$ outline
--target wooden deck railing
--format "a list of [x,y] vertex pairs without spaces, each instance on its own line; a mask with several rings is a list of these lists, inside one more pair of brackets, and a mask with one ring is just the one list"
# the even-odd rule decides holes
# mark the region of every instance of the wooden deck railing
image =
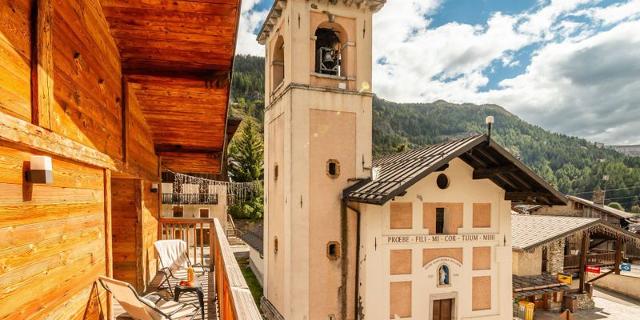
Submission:
[[[587,254],[587,260],[586,264],[594,266],[613,266],[615,263],[615,252],[606,252],[604,253],[593,253]],[[565,255],[564,260],[564,269],[568,271],[571,270],[579,270],[580,260],[580,255]]]
[[213,236],[212,235],[216,293],[217,293],[219,313],[219,319],[224,320],[236,320],[241,319],[254,320],[258,320],[262,319],[258,308],[253,298],[239,266],[229,245],[225,231],[217,217],[214,221]]
[[160,238],[164,240],[169,239],[181,239],[188,243],[188,257],[195,263],[214,265],[211,260],[206,261],[205,257],[210,256],[210,252],[209,248],[213,247],[213,239],[210,235],[214,225],[213,219],[209,218],[160,218]]

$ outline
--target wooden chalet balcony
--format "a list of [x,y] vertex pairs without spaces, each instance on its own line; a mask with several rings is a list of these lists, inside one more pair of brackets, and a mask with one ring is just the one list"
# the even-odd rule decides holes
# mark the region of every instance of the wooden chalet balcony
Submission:
[[191,194],[185,193],[162,193],[162,203],[165,204],[214,204],[212,205],[218,204],[218,195],[210,193],[195,193]]
[[[586,264],[590,266],[610,267],[615,265],[615,254],[614,250],[609,252],[593,253],[588,254]],[[565,272],[576,272],[580,270],[580,255],[565,255],[564,260],[564,268]]]
[[[193,264],[201,264],[209,267],[210,271],[199,277],[205,297],[205,319],[249,319],[262,319],[258,308],[252,296],[227,240],[224,229],[218,219],[207,219],[203,218],[185,219],[161,218],[159,222],[161,239],[180,239],[188,243],[188,256]],[[197,297],[186,294],[181,297],[179,301],[198,304]],[[153,292],[162,279],[159,272],[149,286]],[[114,301],[115,316],[125,311]],[[208,236],[209,230],[213,230],[213,236]],[[210,252],[213,247],[213,256]],[[172,282],[172,286],[176,284]]]

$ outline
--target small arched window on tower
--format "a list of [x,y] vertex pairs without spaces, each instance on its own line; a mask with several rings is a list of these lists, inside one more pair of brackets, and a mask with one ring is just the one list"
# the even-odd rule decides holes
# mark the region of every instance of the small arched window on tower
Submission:
[[315,73],[337,76],[344,76],[341,74],[342,54],[342,44],[340,38],[339,31],[334,28],[328,27],[319,27],[315,33],[316,38],[315,43]]
[[278,36],[273,50],[271,67],[272,71],[272,90],[276,89],[284,79],[284,41],[282,36]]

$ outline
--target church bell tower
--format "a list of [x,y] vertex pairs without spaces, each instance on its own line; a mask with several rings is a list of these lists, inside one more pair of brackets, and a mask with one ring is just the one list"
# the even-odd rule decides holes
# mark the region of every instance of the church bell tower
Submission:
[[372,15],[384,5],[385,0],[276,0],[258,35],[258,41],[265,46],[265,152],[264,285],[264,298],[261,304],[268,318],[341,320],[355,319],[360,309],[356,293],[356,213],[347,209],[341,198],[344,189],[354,184],[356,180],[370,177],[372,161],[372,95],[371,90],[372,46]]

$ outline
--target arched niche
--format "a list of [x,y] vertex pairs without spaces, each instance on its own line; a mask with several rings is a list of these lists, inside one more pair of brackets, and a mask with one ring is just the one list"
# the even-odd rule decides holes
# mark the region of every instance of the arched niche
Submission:
[[272,91],[276,89],[283,82],[284,78],[285,65],[284,62],[284,40],[282,36],[283,35],[279,35],[275,42],[273,47],[271,51],[271,65],[272,87]]

